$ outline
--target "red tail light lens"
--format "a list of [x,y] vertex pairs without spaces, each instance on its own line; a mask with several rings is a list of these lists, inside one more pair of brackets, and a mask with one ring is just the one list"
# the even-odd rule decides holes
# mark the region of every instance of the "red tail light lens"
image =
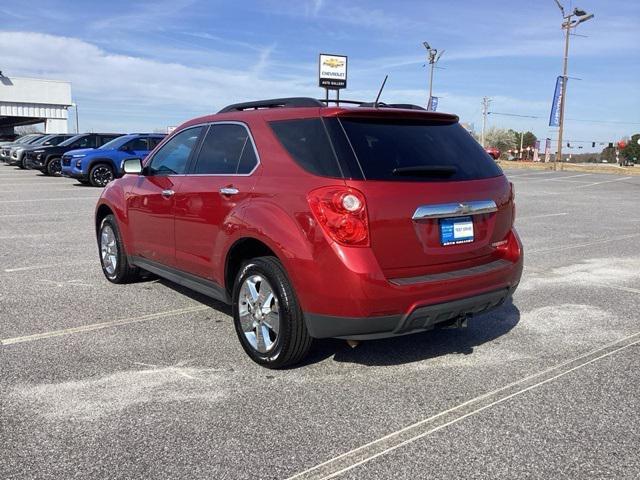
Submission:
[[323,187],[312,191],[308,195],[308,201],[314,216],[325,232],[335,241],[346,246],[360,246],[365,247],[369,246],[369,229],[365,198],[361,192],[355,189],[346,187]]

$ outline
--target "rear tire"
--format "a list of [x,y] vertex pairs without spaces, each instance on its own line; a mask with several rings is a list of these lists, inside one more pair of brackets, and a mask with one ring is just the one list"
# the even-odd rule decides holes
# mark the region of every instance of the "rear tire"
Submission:
[[93,187],[104,187],[115,178],[114,170],[107,164],[103,163],[99,163],[91,167],[89,174],[89,181]]
[[117,284],[131,283],[137,281],[140,276],[140,272],[138,268],[130,265],[127,258],[122,240],[115,217],[112,215],[108,215],[102,220],[98,236],[98,245],[102,269],[105,276],[110,282]]
[[307,354],[311,346],[312,339],[307,330],[299,303],[282,265],[277,258],[269,256],[253,258],[244,263],[235,279],[232,297],[232,305],[235,328],[242,347],[253,361],[265,367],[275,369],[293,365],[301,361]]
[[61,174],[62,170],[61,159],[60,157],[55,157],[47,162],[46,167],[44,170],[45,175],[53,176],[57,176]]

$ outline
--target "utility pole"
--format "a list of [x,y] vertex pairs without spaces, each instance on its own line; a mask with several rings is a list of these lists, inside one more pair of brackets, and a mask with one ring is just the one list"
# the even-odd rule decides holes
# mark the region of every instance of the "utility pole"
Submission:
[[430,109],[432,104],[433,82],[434,70],[437,63],[444,52],[443,49],[438,55],[438,50],[432,48],[426,40],[423,44],[427,51],[427,59],[430,66],[429,81],[429,93],[427,105],[427,108]]
[[[569,41],[572,28],[576,28],[580,24],[593,18],[594,14],[588,14],[579,8],[575,8],[570,14],[566,15],[563,7],[559,0],[555,0],[563,16],[563,22],[561,27],[565,32],[565,45],[564,50],[562,82],[560,101],[560,112],[558,138],[557,151],[553,170],[557,170],[557,163],[562,161],[562,142],[564,126],[564,117],[566,98],[566,91],[568,76],[568,67]],[[577,16],[577,20],[572,18]]]
[[483,148],[486,148],[485,139],[485,135],[487,118],[489,106],[491,100],[488,97],[484,96],[482,102],[482,109],[483,119],[481,137],[481,144]]

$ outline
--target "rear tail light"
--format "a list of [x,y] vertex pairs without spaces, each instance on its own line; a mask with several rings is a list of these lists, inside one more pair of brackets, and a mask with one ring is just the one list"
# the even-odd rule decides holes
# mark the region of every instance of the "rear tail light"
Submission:
[[325,232],[335,241],[346,246],[356,246],[365,247],[369,246],[369,229],[365,198],[361,192],[352,188],[331,186],[317,189],[310,192],[307,197],[312,213]]

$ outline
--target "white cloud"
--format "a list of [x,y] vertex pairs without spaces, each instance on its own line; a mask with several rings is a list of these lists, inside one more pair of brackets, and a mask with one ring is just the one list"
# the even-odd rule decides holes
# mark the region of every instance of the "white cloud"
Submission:
[[148,129],[182,121],[194,116],[214,112],[226,104],[252,99],[259,90],[261,96],[317,95],[314,76],[293,76],[279,77],[269,66],[269,56],[274,47],[268,47],[261,53],[254,68],[240,69],[231,64],[223,66],[199,67],[110,53],[90,43],[78,39],[28,32],[0,32],[0,56],[3,60],[3,69],[7,75],[42,76],[70,80],[74,96],[80,107],[81,116],[90,114],[92,121],[83,123],[83,128],[101,129],[106,128]]

